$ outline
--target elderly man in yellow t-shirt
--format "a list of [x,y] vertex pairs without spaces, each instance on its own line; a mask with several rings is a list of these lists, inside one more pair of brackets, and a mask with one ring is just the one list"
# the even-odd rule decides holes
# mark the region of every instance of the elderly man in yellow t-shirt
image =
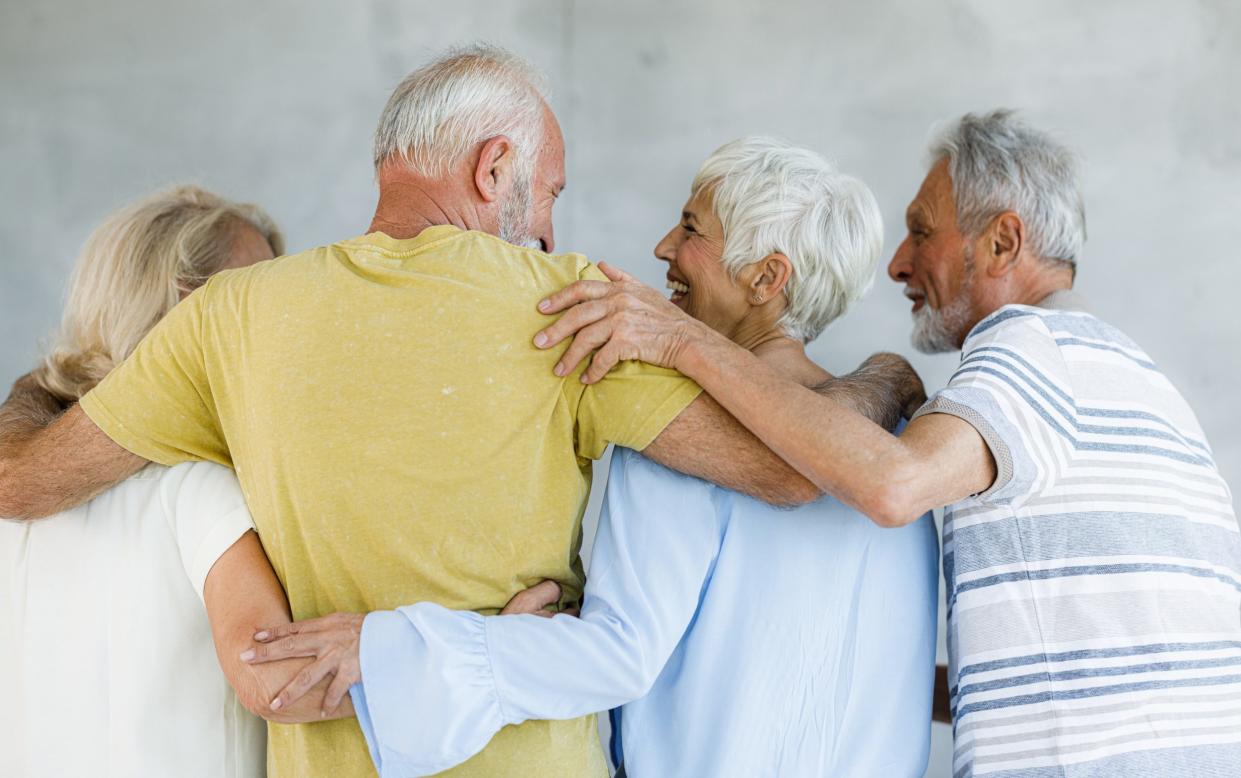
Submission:
[[[174,309],[123,365],[49,428],[0,432],[0,515],[37,516],[77,504],[152,461],[167,465],[200,458],[233,466],[296,620],[342,611],[369,612],[423,601],[494,614],[515,593],[545,578],[561,583],[566,601],[578,598],[583,578],[578,553],[592,461],[611,443],[641,450],[657,461],[773,502],[805,502],[818,491],[757,442],[690,381],[671,371],[628,362],[594,385],[552,371],[563,349],[539,349],[530,339],[545,323],[537,301],[577,279],[604,277],[579,254],[553,255],[552,208],[564,185],[564,146],[559,128],[527,64],[500,49],[477,47],[447,55],[411,75],[395,90],[375,135],[380,199],[367,235],[217,277]],[[594,716],[568,721],[531,722],[502,730],[485,750],[450,772],[455,776],[605,776]],[[271,725],[270,774],[282,776],[373,775],[364,739],[352,718],[309,724]],[[921,390],[904,365],[825,389],[877,418],[891,417],[906,387]]]

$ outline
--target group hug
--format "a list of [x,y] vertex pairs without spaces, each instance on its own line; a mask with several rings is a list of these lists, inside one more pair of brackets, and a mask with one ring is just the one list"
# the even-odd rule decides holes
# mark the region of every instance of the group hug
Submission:
[[[914,347],[962,357],[948,384],[930,395],[904,358],[880,352],[847,375],[832,376],[805,348],[868,293],[884,252],[881,210],[869,188],[815,151],[761,135],[740,138],[709,152],[654,250],[668,285],[657,292],[617,267],[557,250],[552,211],[565,183],[565,141],[538,71],[507,50],[480,44],[448,51],[408,76],[387,101],[374,138],[379,204],[363,235],[285,257],[282,233],[261,209],[183,185],[124,207],[91,234],[72,276],[61,327],[0,411],[0,696],[0,775],[583,778],[706,778],[923,776],[933,716],[953,723],[952,775],[1043,778],[1241,776],[1241,542],[1231,496],[1191,407],[1141,348],[1072,290],[1087,231],[1076,155],[1008,110],[979,111],[945,122],[930,144],[924,180],[903,214],[906,235],[885,266],[911,304]],[[579,557],[593,465],[614,445],[589,571]],[[937,609],[946,612],[949,663],[936,705]],[[597,715],[611,715],[611,742],[601,743]]]

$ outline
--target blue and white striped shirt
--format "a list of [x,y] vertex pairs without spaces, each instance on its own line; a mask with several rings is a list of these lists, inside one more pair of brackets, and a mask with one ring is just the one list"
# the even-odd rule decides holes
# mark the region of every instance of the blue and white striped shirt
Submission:
[[1241,540],[1229,490],[1219,474],[1202,431],[1188,404],[1142,350],[1121,332],[1087,313],[1008,305],[980,322],[964,342],[962,362],[948,385],[917,414],[948,413],[971,423],[987,441],[997,465],[997,479],[989,490],[944,509],[943,548],[957,776],[1235,776],[1241,773]]

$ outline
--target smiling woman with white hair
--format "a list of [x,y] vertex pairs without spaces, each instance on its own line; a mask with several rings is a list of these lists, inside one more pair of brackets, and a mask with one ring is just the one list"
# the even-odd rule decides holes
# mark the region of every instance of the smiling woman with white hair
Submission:
[[[501,727],[530,719],[565,719],[621,705],[615,722],[614,758],[632,776],[921,775],[927,762],[936,619],[937,543],[930,515],[900,530],[885,530],[831,497],[789,511],[669,470],[630,450],[616,449],[580,617],[482,616],[425,603],[371,615],[359,659],[368,689],[384,690],[368,699],[367,729],[381,775],[426,774],[449,768],[481,749]],[[867,291],[881,247],[882,225],[871,191],[812,151],[767,138],[749,137],[724,145],[704,162],[675,226],[657,245],[675,304],[806,387],[819,385],[832,377],[807,357],[804,346]]]

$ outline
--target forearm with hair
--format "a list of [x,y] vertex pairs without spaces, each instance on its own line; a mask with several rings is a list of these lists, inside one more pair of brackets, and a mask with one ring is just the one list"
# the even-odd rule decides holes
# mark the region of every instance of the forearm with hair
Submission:
[[51,415],[51,404],[23,386],[14,403],[0,421],[3,431],[0,435],[0,518],[31,519],[45,517],[82,504],[143,467],[146,461],[115,443],[75,404],[58,416]]
[[25,441],[52,423],[68,407],[39,385],[32,374],[26,374],[16,381],[7,399],[0,407],[0,451],[6,450]]
[[789,506],[807,503],[822,495],[816,486],[773,452],[708,395],[703,393],[679,414],[642,453],[649,458],[665,466],[746,494],[773,505]]
[[893,420],[906,402],[898,389],[889,389],[892,399],[884,399],[883,378],[900,363],[886,356],[854,376],[830,382],[819,393],[790,380],[743,348],[714,333],[704,333],[686,343],[675,365],[680,371],[695,380],[731,414],[780,457],[821,490],[864,512],[881,525],[892,526],[911,521],[907,501],[922,499],[909,488],[913,481],[934,474],[897,438],[872,423],[872,417],[881,424],[895,426]]
[[[676,470],[734,489],[775,505],[797,505],[816,499],[824,488],[812,478],[813,473],[798,469],[795,462],[786,462],[756,428],[746,429],[744,417],[739,421],[713,397],[703,395],[682,412],[643,453],[650,458]],[[920,380],[901,356],[877,353],[851,374],[824,382],[813,391],[842,407],[890,430],[896,428],[911,398],[922,399]],[[750,353],[719,336],[720,347],[757,364],[763,364]],[[778,392],[788,392],[792,386],[804,396],[813,397],[812,392],[783,378]],[[742,382],[732,380],[721,390],[728,399],[743,390]],[[756,397],[754,401],[765,413],[771,404]]]
[[888,430],[895,430],[904,416],[910,415],[925,399],[920,382],[902,357],[887,353],[878,353],[867,359],[858,369],[847,375],[830,379],[813,388],[817,393],[831,399]]

